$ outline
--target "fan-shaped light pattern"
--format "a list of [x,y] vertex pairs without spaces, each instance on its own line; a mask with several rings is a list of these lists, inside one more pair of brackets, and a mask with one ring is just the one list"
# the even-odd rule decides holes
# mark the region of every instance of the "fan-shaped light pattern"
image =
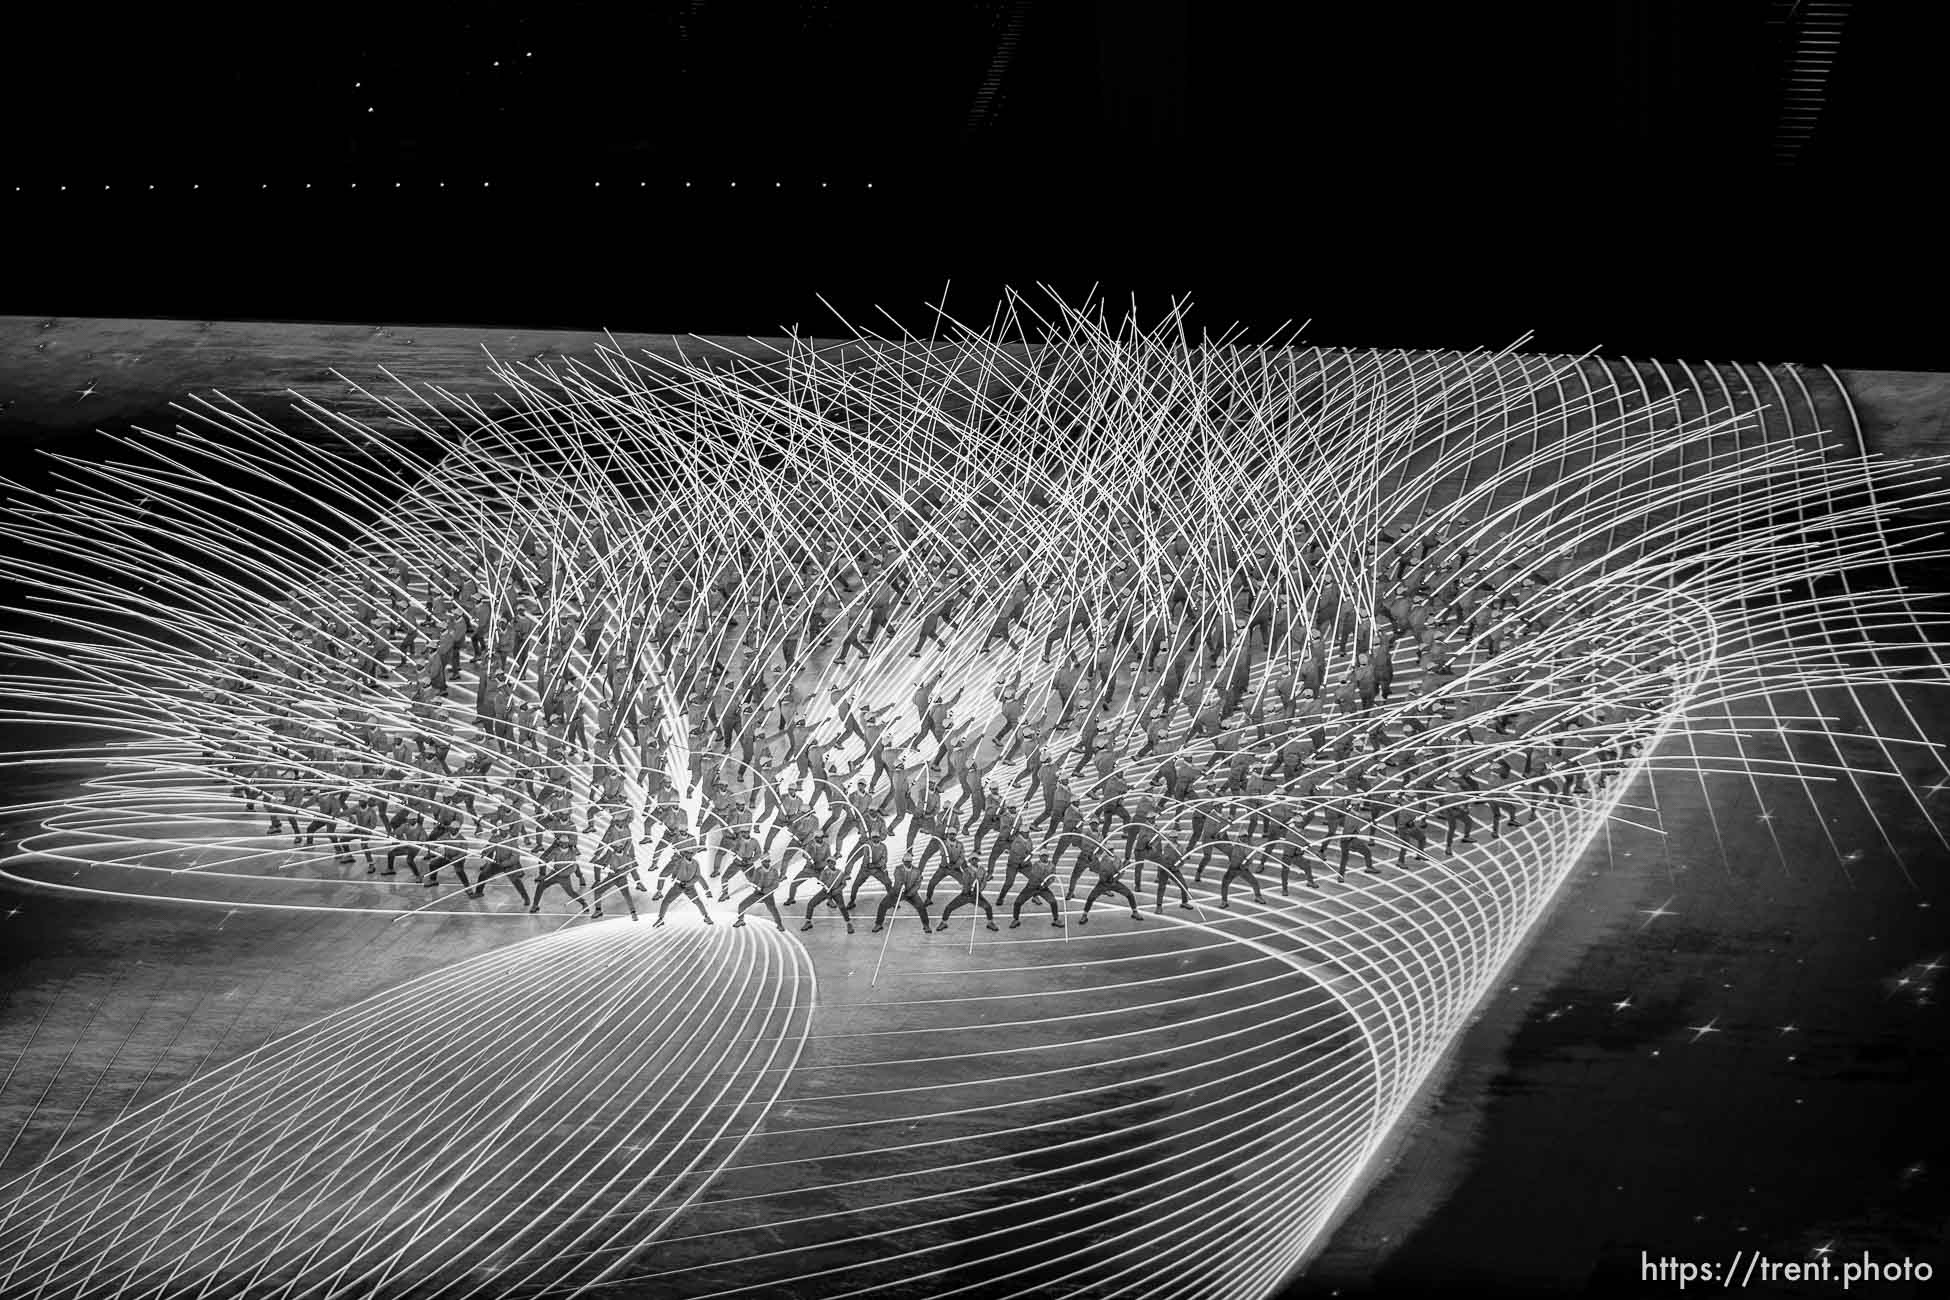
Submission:
[[412,1294],[492,1275],[516,1290],[590,1283],[658,1238],[743,1143],[774,1100],[803,1044],[812,998],[804,949],[763,930],[709,943],[703,927],[657,930],[603,926],[564,931],[477,958],[360,1003],[229,1063],[46,1162],[12,1189],[0,1286],[10,1294]]
[[[1944,766],[1931,737],[1881,734],[1848,751],[1815,698],[1944,677],[1927,610],[1890,578],[1898,555],[1918,554],[1931,465],[1836,454],[1797,373],[1492,355],[1355,354],[1187,337],[1177,312],[1151,330],[1059,303],[1045,316],[1012,296],[988,327],[780,349],[770,360],[599,355],[593,365],[496,367],[508,405],[391,403],[384,432],[307,405],[319,436],[299,440],[220,400],[14,512],[9,571],[42,591],[40,630],[7,641],[50,669],[8,682],[33,717],[102,727],[112,770],[57,804],[12,872],[58,886],[236,905],[474,912],[493,925],[548,926],[498,899],[382,883],[348,824],[362,799],[386,811],[369,848],[412,847],[415,821],[453,825],[452,844],[525,857],[553,842],[662,870],[687,846],[726,867],[745,828],[794,870],[795,796],[860,851],[867,833],[840,806],[854,777],[888,804],[891,857],[946,830],[922,817],[931,785],[981,811],[990,782],[1018,795],[1041,847],[1064,855],[1103,838],[1150,903],[1160,859],[1186,849],[1187,905],[1136,921],[1105,905],[1063,930],[984,929],[977,908],[925,938],[900,906],[886,935],[845,934],[829,910],[804,942],[823,987],[808,1050],[762,1129],[768,1158],[731,1160],[645,1251],[596,1236],[556,1261],[565,1290],[614,1271],[657,1293],[1267,1294],[1308,1249],[1600,826],[1645,817],[1633,778],[1652,769],[1851,787]],[[15,1194],[4,1243],[42,1219],[67,1252],[75,1202],[119,1192],[57,1159]],[[338,1274],[280,1273],[291,1294],[468,1294],[452,1279],[371,1271],[367,1254]],[[520,1256],[477,1265],[480,1295],[535,1284]],[[227,1287],[236,1269],[185,1244],[170,1266]],[[369,1197],[395,1204],[393,1164],[358,1163]],[[190,1190],[194,1221],[225,1225],[224,1199]],[[1485,813],[1512,830],[1439,847]],[[1742,747],[1756,733],[1803,741],[1768,759]],[[230,1158],[209,1162],[217,1187],[250,1186]],[[685,931],[707,962],[726,931]]]

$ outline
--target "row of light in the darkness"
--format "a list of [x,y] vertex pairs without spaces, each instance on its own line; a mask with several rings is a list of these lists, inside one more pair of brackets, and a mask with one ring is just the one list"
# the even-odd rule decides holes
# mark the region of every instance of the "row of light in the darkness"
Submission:
[[[87,192],[93,190],[93,185],[79,185],[58,184],[46,186],[30,186],[16,185],[12,187],[15,193],[23,193],[31,189],[49,192]],[[315,186],[310,182],[281,182],[274,185],[268,182],[259,184],[259,190],[277,189],[285,191],[339,188],[333,185]],[[684,179],[680,188],[719,188],[740,188],[737,181],[700,183]],[[124,185],[122,190],[142,192],[161,190],[168,191],[177,190],[186,187],[151,184]],[[448,181],[430,182],[416,182],[410,187],[416,189],[437,188],[442,189],[449,188]],[[374,189],[407,189],[407,183],[395,181],[389,186],[382,183],[367,187]],[[452,188],[472,188],[472,182],[456,182]],[[786,182],[774,180],[771,188],[782,189]],[[820,181],[817,188],[828,189],[833,187],[830,182]],[[679,187],[679,182],[660,182],[659,186]],[[638,188],[648,188],[652,182],[640,179]],[[185,188],[200,191],[201,183],[191,183]],[[605,182],[599,180],[591,182],[592,188],[602,188]],[[346,189],[359,189],[359,183],[355,181],[345,185]],[[612,188],[628,188],[627,182],[612,183]],[[105,184],[99,188],[103,191],[113,190],[113,185]],[[874,182],[864,182],[864,189],[874,189]],[[492,182],[480,181],[480,188],[489,188]],[[764,189],[762,181],[750,188]],[[839,188],[854,188],[857,182]]]

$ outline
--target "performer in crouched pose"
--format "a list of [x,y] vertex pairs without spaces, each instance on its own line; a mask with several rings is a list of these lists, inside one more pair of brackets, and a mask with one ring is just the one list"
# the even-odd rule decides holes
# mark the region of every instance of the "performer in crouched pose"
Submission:
[[1063,928],[1064,924],[1059,904],[1051,887],[1057,870],[1046,856],[1038,854],[1031,858],[1024,873],[1024,886],[1014,905],[1010,929],[1021,926],[1021,912],[1024,905],[1033,898],[1039,899],[1048,905],[1052,918],[1052,927]]
[[601,918],[603,894],[613,887],[626,903],[633,921],[640,920],[634,901],[631,885],[639,892],[648,892],[638,870],[631,814],[626,804],[612,809],[609,823],[598,851],[591,891],[594,898],[593,916]]
[[657,919],[653,927],[664,925],[669,906],[679,893],[690,899],[697,907],[706,924],[716,924],[697,888],[701,873],[697,860],[694,846],[686,845],[674,852],[666,869],[668,883],[664,889]]
[[781,932],[786,928],[773,896],[780,881],[780,873],[769,857],[761,857],[757,863],[745,873],[752,890],[737,906],[737,913],[732,929],[746,925],[745,912],[753,906],[762,903]]
[[464,866],[469,855],[469,846],[461,835],[461,810],[458,806],[442,805],[424,842],[428,865],[421,884],[437,888],[442,867],[451,867],[465,894],[471,886]]
[[946,906],[936,927],[937,931],[946,931],[954,911],[971,902],[980,906],[988,930],[997,932],[993,909],[983,895],[990,878],[989,870],[970,859],[958,857],[949,867],[944,867],[959,883],[960,891]]
[[846,873],[832,857],[823,861],[817,878],[819,887],[808,900],[802,930],[812,930],[814,914],[822,901],[837,907],[845,921],[848,933],[854,933],[855,928],[845,894]]
[[873,931],[877,933],[883,929],[888,915],[900,901],[906,900],[920,916],[923,935],[931,931],[926,902],[921,895],[921,872],[910,855],[905,855],[895,868],[891,882],[877,909]]
[[1096,880],[1085,898],[1079,924],[1087,924],[1092,906],[1104,893],[1114,893],[1124,898],[1129,907],[1131,920],[1141,920],[1137,897],[1120,879],[1125,864],[1114,855],[1100,845],[1094,851],[1087,847],[1081,854],[1066,899],[1074,897],[1076,877],[1086,868],[1096,873]]
[[572,813],[565,808],[551,811],[542,828],[552,834],[552,839],[542,854],[535,893],[529,908],[531,913],[538,912],[548,886],[557,885],[584,911],[590,910],[588,904],[572,883],[572,878],[581,874],[579,863],[579,839]]
[[530,897],[523,882],[524,869],[520,852],[521,829],[519,814],[511,805],[503,805],[483,853],[483,864],[475,882],[471,897],[482,898],[487,882],[495,876],[504,876],[517,892],[523,906],[532,908]]

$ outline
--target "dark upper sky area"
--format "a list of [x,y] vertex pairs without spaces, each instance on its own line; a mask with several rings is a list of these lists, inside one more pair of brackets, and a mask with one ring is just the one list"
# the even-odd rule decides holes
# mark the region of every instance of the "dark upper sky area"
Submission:
[[464,323],[752,333],[836,328],[821,295],[847,317],[873,321],[880,306],[914,325],[950,281],[950,307],[985,317],[1001,284],[1103,294],[1151,313],[1186,294],[1213,328],[1239,320],[1261,332],[1310,318],[1312,340],[1357,346],[1497,345],[1533,329],[1543,347],[1926,368],[1950,363],[1931,321],[1944,297],[1929,196],[1946,119],[1932,64],[1947,34],[1942,6],[1779,2],[1452,5],[1195,3],[1191,0],[912,0],[898,4],[690,0],[629,5],[356,4],[306,9],[48,7],[9,60],[15,114],[0,202],[20,256],[0,312]]

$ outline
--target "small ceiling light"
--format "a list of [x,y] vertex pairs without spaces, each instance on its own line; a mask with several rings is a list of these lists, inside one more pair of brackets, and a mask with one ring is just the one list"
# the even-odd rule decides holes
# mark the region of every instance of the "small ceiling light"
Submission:
[[401,182],[395,182],[395,188],[401,188]]

